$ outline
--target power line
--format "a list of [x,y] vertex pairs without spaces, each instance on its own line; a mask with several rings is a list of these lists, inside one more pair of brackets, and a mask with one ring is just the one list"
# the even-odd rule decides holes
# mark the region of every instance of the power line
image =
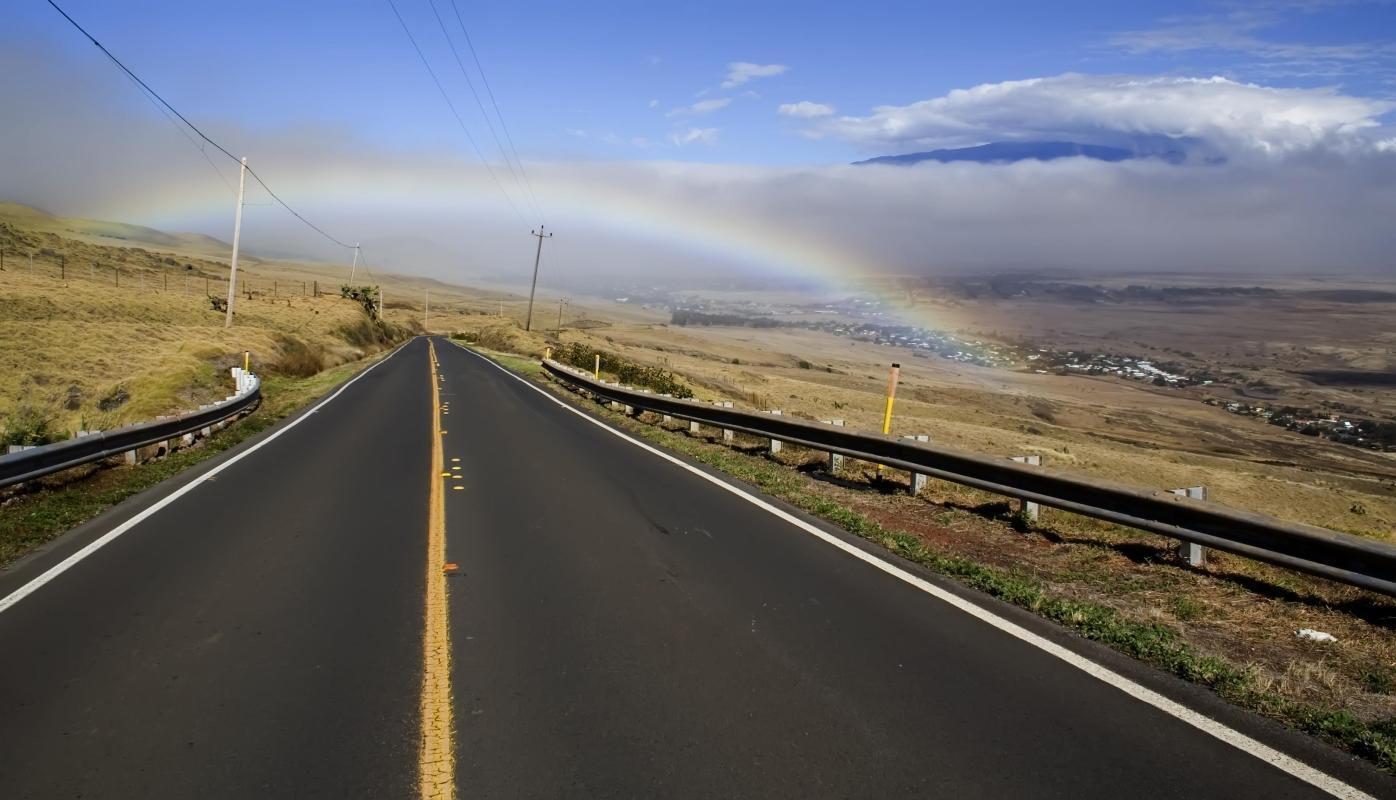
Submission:
[[[521,194],[524,192],[524,184],[507,151],[502,143],[471,77],[464,65],[459,52],[436,6],[436,0],[428,0],[429,5],[459,69],[468,86],[500,154],[503,158]],[[534,211],[541,218],[541,214],[534,203]]]
[[387,1],[415,51],[459,126],[465,134],[473,150],[510,207],[526,226],[527,221],[501,182],[481,150],[431,66],[399,11],[394,0]]
[[474,47],[455,0],[450,0],[458,23],[472,56],[505,135],[526,187],[541,220],[545,222],[543,212],[531,185],[505,120],[500,109],[482,64]]
[[[52,0],[46,0],[50,5],[131,79],[135,81],[140,87],[183,123],[201,139],[235,162],[242,163],[240,159],[197,127],[122,62],[65,11]],[[348,244],[332,236],[316,225],[312,223],[278,196],[255,171],[247,167],[247,171],[277,203],[303,223],[328,240],[342,247],[353,249],[353,245]]]
[[[202,157],[213,169],[232,195],[236,198],[237,192],[217,165],[209,156],[205,146],[191,136],[188,130],[183,126],[143,88],[135,80],[130,81],[137,90],[171,125],[184,138],[197,149]],[[129,81],[131,76],[126,76]]]

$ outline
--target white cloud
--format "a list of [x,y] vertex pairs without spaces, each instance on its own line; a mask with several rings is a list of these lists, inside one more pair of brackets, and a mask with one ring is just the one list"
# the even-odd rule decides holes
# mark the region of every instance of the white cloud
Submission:
[[1249,153],[1279,154],[1328,146],[1341,149],[1363,141],[1361,135],[1380,126],[1376,118],[1396,107],[1390,102],[1345,95],[1333,89],[1271,88],[1222,78],[1148,77],[1066,74],[1057,76],[986,84],[903,106],[881,106],[865,117],[847,116],[824,123],[824,131],[878,150],[972,145],[994,140],[1061,138],[1098,143],[1125,143],[1142,137],[1199,138],[1233,156]]
[[725,107],[731,103],[731,98],[718,98],[701,100],[690,105],[673,109],[667,113],[665,117],[688,116],[694,116],[707,114]]
[[1322,43],[1278,40],[1261,36],[1266,30],[1280,27],[1296,14],[1312,15],[1331,10],[1335,4],[1321,2],[1315,4],[1293,3],[1233,7],[1221,13],[1170,16],[1159,20],[1153,27],[1119,32],[1109,37],[1108,43],[1132,54],[1207,52],[1238,54],[1249,62],[1246,70],[1253,74],[1318,76],[1337,77],[1360,72],[1369,77],[1377,73],[1391,73],[1396,53],[1396,44],[1389,41],[1330,41]]
[[729,89],[745,83],[755,78],[776,76],[787,71],[788,66],[777,64],[771,64],[765,65],[748,62],[731,62],[728,66],[728,72],[727,77],[720,86],[725,89]]
[[799,118],[815,118],[833,115],[835,111],[834,106],[808,101],[801,101],[796,103],[781,104],[777,110],[781,115]]
[[[995,165],[969,163],[805,168],[647,161],[528,162],[529,179],[569,247],[567,274],[578,288],[612,276],[680,284],[755,272],[753,264],[724,254],[723,237],[745,229],[751,241],[774,242],[770,254],[790,253],[780,243],[798,241],[834,254],[850,269],[915,274],[1000,268],[1292,272],[1317,276],[1357,269],[1395,275],[1396,154],[1367,147],[1328,157],[1293,156],[1192,169],[1143,160],[1111,164],[1080,159]],[[512,214],[485,171],[460,143],[392,149],[335,127],[243,128],[229,122],[221,127],[286,199],[334,235],[362,240],[374,267],[465,282],[482,273],[511,286],[529,280],[532,262],[522,257]],[[0,195],[66,215],[101,217],[228,237],[233,199],[199,154],[114,71],[67,68],[38,47],[0,50],[0,75],[24,74],[25,81],[0,81],[0,106],[23,116],[26,124],[9,128],[0,156]],[[345,255],[275,206],[249,206],[244,242],[254,252],[282,251],[342,260]],[[180,197],[180,204],[159,211],[131,203],[133,185],[152,196]],[[674,136],[694,145],[715,140],[718,131],[698,128]],[[446,257],[440,243],[470,241],[470,253]],[[1396,131],[1368,136],[1396,151]],[[803,248],[781,260],[798,271]],[[648,143],[674,154],[668,139]]]
[[656,108],[661,102],[657,99],[652,99],[648,101],[647,107],[651,109]]
[[673,132],[670,136],[670,141],[676,146],[683,146],[696,143],[711,145],[716,143],[720,128],[690,128],[685,130]]

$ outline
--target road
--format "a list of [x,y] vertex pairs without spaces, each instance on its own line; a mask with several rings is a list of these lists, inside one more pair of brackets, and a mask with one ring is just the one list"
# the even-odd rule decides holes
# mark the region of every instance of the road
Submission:
[[433,379],[427,341],[419,338],[313,411],[117,508],[0,576],[2,598],[139,514],[149,515],[0,613],[0,795],[7,797],[419,797],[438,791],[462,797],[1322,797],[1351,790],[1396,797],[1390,778],[978,595],[951,589],[977,606],[1130,678],[1294,759],[1279,768],[896,576],[873,566],[689,468],[635,445],[459,347],[435,339],[440,377]]

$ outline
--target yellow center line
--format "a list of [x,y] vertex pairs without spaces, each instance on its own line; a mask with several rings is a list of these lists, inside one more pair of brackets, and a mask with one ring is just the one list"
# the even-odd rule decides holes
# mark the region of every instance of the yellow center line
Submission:
[[419,789],[422,800],[453,800],[455,793],[454,777],[455,761],[453,714],[450,677],[450,649],[445,569],[446,559],[443,481],[437,475],[445,476],[441,443],[441,406],[435,346],[428,340],[432,382],[433,428],[430,478],[424,636],[424,662],[420,704],[421,732],[419,759]]

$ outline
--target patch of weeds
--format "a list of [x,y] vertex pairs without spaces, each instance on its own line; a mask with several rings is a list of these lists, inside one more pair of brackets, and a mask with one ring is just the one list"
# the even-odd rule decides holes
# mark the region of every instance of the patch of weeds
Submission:
[[1387,695],[1391,694],[1396,687],[1396,673],[1389,667],[1379,666],[1364,671],[1361,676],[1364,688],[1370,693]]
[[106,395],[98,400],[98,409],[104,412],[109,412],[114,410],[127,402],[130,398],[130,394],[124,386],[117,386]]
[[53,427],[54,419],[43,415],[38,409],[27,405],[21,405],[5,420],[0,432],[0,447],[15,446],[39,446],[59,441],[67,437]]
[[1202,616],[1204,609],[1202,605],[1191,598],[1184,596],[1173,597],[1171,605],[1174,616],[1180,620],[1185,621],[1189,621],[1197,619]]

